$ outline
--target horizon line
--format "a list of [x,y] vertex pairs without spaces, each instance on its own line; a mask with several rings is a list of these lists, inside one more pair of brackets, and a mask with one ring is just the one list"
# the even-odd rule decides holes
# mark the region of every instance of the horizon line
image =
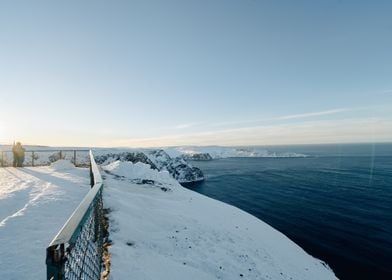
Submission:
[[[309,143],[304,143],[282,144],[262,144],[248,145],[244,144],[234,145],[224,145],[226,144],[218,145],[210,145],[212,144],[200,145],[193,144],[185,145],[174,145],[152,146],[148,147],[128,146],[77,146],[67,145],[61,146],[51,145],[29,144],[22,144],[22,146],[34,146],[38,147],[59,148],[74,148],[83,149],[81,148],[88,149],[119,149],[123,148],[128,149],[126,148],[133,149],[146,149],[161,148],[184,147],[257,147],[264,146],[268,147],[283,146],[306,146],[329,145],[364,145],[387,144],[392,144],[392,140],[388,140],[384,141],[380,141],[372,142],[368,141],[348,142],[331,142]],[[12,146],[12,144],[6,144],[0,143],[0,146]]]

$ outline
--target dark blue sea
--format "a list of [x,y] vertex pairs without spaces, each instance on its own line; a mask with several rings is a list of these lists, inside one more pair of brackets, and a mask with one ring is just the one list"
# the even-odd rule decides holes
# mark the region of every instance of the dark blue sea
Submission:
[[193,160],[192,165],[201,168],[207,179],[202,183],[191,188],[195,191],[238,207],[258,217],[283,233],[303,248],[310,254],[327,262],[334,271],[338,278],[346,280],[369,279],[392,279],[392,144],[359,144],[353,145],[346,144],[342,145],[320,145],[276,147],[264,147],[268,150],[279,152],[295,152],[309,155],[304,158],[229,158],[203,162]]

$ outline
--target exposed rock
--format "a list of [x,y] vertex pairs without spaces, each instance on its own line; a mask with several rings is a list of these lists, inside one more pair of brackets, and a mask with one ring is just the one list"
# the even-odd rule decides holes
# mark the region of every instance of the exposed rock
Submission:
[[213,159],[209,153],[196,153],[192,154],[184,154],[183,153],[182,158],[186,160],[203,161],[208,161],[213,160]]
[[169,172],[178,182],[183,183],[188,183],[200,181],[204,180],[204,176],[201,170],[198,168],[192,166],[182,158],[178,157],[173,159],[172,159],[166,167],[166,168]]
[[150,150],[146,151],[146,153],[148,157],[155,165],[160,170],[165,170],[167,165],[172,161],[172,159],[165,151],[161,149],[162,150]]

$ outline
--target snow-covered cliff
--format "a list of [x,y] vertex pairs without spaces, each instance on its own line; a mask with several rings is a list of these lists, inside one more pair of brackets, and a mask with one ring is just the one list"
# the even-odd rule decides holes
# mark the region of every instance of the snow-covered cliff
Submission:
[[[338,279],[325,263],[311,256],[284,235],[257,218],[235,207],[209,198],[182,187],[167,171],[152,170],[149,165],[139,162],[135,164],[122,161],[115,161],[102,167],[106,172],[104,199],[105,206],[109,208],[110,238],[113,242],[109,249],[111,256],[111,279],[141,279],[150,280],[193,279],[202,280],[223,279],[227,280],[238,279],[260,280],[264,279],[287,280],[327,280]],[[164,158],[164,154],[158,153]]]

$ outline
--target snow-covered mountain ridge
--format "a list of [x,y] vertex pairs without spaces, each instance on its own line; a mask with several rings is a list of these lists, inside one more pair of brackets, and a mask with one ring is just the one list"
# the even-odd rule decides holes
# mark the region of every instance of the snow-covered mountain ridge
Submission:
[[204,180],[204,176],[201,170],[191,165],[188,161],[193,160],[200,161],[204,161],[223,158],[236,157],[306,157],[306,155],[292,152],[272,152],[262,148],[252,147],[244,147],[240,148],[232,147],[208,146],[204,147],[200,146],[182,146],[178,147],[170,147],[158,149],[97,149],[94,151],[97,163],[102,165],[109,164],[114,161],[119,160],[124,162],[128,161],[134,163],[139,162],[149,164],[153,169],[162,170],[166,170],[179,182],[185,184]]
[[106,165],[116,161],[137,163],[138,162],[148,164],[153,169],[161,171],[168,171],[172,176],[175,179],[180,183],[191,183],[204,180],[204,176],[202,172],[199,168],[194,167],[181,157],[171,157],[163,150],[141,150],[137,151],[131,151],[100,153],[94,157],[96,162],[101,165]]
[[306,155],[298,153],[290,152],[272,152],[267,150],[263,148],[251,147],[244,147],[240,148],[232,147],[208,146],[180,146],[178,147],[173,147],[165,148],[165,151],[172,157],[182,157],[186,158],[190,160],[206,160],[223,158],[238,157],[306,157]]

